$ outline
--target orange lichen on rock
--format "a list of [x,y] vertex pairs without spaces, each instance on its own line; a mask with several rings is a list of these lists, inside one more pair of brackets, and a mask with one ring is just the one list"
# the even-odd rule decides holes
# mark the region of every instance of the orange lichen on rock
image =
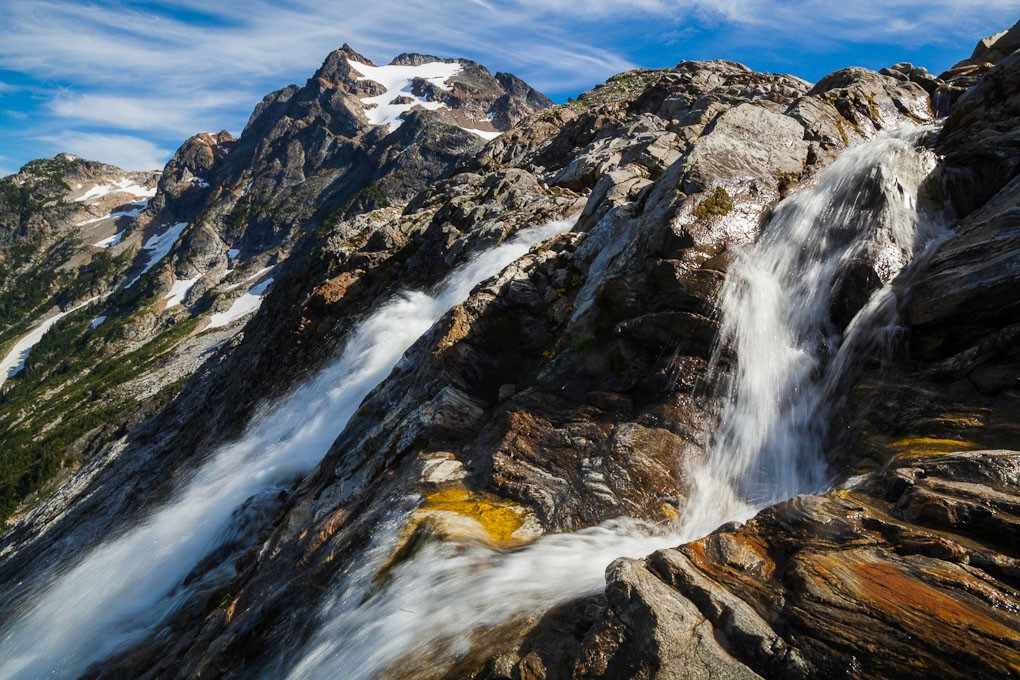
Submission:
[[343,507],[339,507],[331,513],[321,522],[309,541],[305,549],[304,559],[306,560],[339,530],[345,523],[349,515],[349,511]]
[[343,298],[351,286],[360,279],[364,272],[360,270],[356,270],[351,272],[344,272],[326,281],[315,289],[314,295],[320,298],[327,304],[334,304]]
[[442,338],[436,343],[435,352],[437,353],[445,351],[456,344],[470,333],[471,326],[471,322],[462,305],[458,305],[453,308],[448,318],[448,327]]
[[[931,573],[922,565],[917,565],[918,573],[913,573],[914,567],[863,551],[841,551],[833,553],[814,553],[800,558],[804,572],[828,584],[827,590],[858,602],[866,611],[883,612],[913,639],[928,640],[929,644],[968,649],[1005,669],[1015,669],[1020,663],[1020,630],[1000,620],[994,609],[952,594],[932,585],[923,575],[928,574],[932,581],[940,582],[948,577],[956,584],[966,584],[973,579],[962,568],[942,562],[932,568],[941,573]],[[960,587],[960,591],[980,591],[978,583],[972,588]]]

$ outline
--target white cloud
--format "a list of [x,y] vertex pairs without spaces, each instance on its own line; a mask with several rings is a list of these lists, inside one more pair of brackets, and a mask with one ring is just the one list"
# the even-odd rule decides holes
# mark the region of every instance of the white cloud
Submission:
[[50,102],[50,109],[57,116],[82,122],[131,130],[145,130],[168,131],[187,136],[203,129],[203,122],[215,119],[217,112],[229,107],[251,105],[251,97],[242,93],[231,93],[175,98],[156,96],[127,96],[96,94],[74,94],[64,92]]
[[498,9],[483,3],[436,3],[423,0],[378,0],[353,13],[346,3],[295,2],[287,10],[265,0],[227,0],[210,9],[207,3],[179,0],[166,3],[190,10],[217,13],[220,23],[201,26],[114,4],[103,6],[66,0],[43,0],[31,3],[10,3],[4,11],[7,27],[0,45],[0,67],[30,73],[38,77],[69,81],[102,94],[124,97],[164,95],[177,98],[227,89],[248,91],[253,104],[264,92],[268,80],[282,85],[280,78],[305,79],[327,53],[346,40],[368,55],[385,58],[405,49],[489,58],[504,69],[513,69],[524,77],[540,75],[545,85],[585,83],[631,66],[620,54],[571,37],[569,31],[553,23],[540,22],[523,4],[500,4]]
[[73,132],[43,136],[37,139],[51,149],[50,155],[60,152],[67,152],[80,157],[112,164],[128,170],[160,169],[164,166],[170,155],[170,150],[160,148],[148,140],[128,135]]
[[[709,26],[721,48],[728,43],[780,50],[788,43],[802,49],[858,42],[883,42],[891,46],[946,45],[968,49],[977,37],[1015,19],[1020,0],[860,0],[835,4],[829,0],[465,0],[374,0],[353,9],[350,2],[291,0],[286,7],[272,0],[168,0],[152,6],[181,11],[169,13],[120,0],[100,4],[68,0],[0,1],[0,25],[5,26],[0,46],[0,67],[65,87],[49,91],[48,120],[34,120],[39,135],[62,129],[66,138],[97,140],[101,135],[80,130],[125,131],[131,135],[105,135],[129,141],[130,158],[151,162],[165,152],[139,137],[184,137],[199,130],[236,129],[264,94],[291,81],[303,82],[328,52],[344,41],[378,61],[405,50],[473,58],[493,68],[511,71],[545,91],[577,91],[633,65],[620,49],[607,47],[606,33],[639,20],[642,45],[664,44],[700,26]],[[672,49],[682,58],[682,41]]]

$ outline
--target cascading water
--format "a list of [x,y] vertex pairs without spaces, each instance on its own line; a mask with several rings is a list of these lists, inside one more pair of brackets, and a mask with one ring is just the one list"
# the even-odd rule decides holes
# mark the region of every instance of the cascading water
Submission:
[[863,261],[889,281],[940,232],[939,221],[917,202],[924,182],[935,166],[935,155],[914,148],[923,130],[910,129],[885,133],[847,152],[818,175],[816,182],[780,204],[755,247],[737,251],[719,298],[722,323],[710,370],[715,375],[731,350],[737,359],[733,372],[720,377],[725,397],[720,424],[709,445],[707,460],[694,471],[694,492],[684,511],[684,533],[691,536],[705,535],[725,521],[744,520],[763,507],[795,495],[824,488],[828,480],[822,448],[828,431],[829,410],[851,363],[849,354],[858,352],[894,321],[895,301],[890,288],[881,288],[853,319],[846,334],[831,321],[834,293],[854,264]]
[[0,642],[0,678],[77,677],[90,665],[146,637],[190,594],[181,583],[198,562],[229,537],[231,517],[251,497],[285,485],[317,465],[368,392],[386,377],[405,351],[450,308],[466,299],[472,288],[525,254],[532,246],[572,227],[572,221],[559,221],[524,231],[506,243],[491,248],[452,272],[432,296],[419,292],[403,292],[359,324],[338,359],[301,387],[256,417],[242,438],[217,450],[166,505],[120,537],[101,545],[37,592],[35,599],[5,631]]
[[[465,652],[478,632],[595,592],[603,586],[605,566],[618,557],[637,557],[702,536],[725,522],[746,518],[765,505],[824,486],[827,479],[822,453],[829,411],[850,366],[895,324],[895,297],[890,286],[876,292],[843,333],[829,320],[834,290],[854,263],[865,258],[889,280],[939,231],[918,206],[919,191],[935,163],[932,154],[914,148],[921,130],[885,134],[846,152],[807,187],[779,205],[758,243],[742,251],[731,265],[720,301],[722,329],[712,366],[720,375],[725,405],[705,459],[692,470],[694,486],[680,525],[669,531],[627,518],[571,534],[549,535],[520,550],[503,553],[475,545],[432,544],[395,570],[387,587],[373,593],[373,578],[392,550],[401,516],[385,531],[381,531],[359,567],[337,584],[322,613],[323,625],[293,663],[290,678],[375,678],[405,662],[404,670],[447,664]],[[736,355],[733,372],[721,371],[729,354]]]

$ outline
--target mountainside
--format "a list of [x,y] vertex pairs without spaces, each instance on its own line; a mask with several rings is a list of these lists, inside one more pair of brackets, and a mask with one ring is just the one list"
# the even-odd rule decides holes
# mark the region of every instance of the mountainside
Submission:
[[[3,316],[0,349],[5,356],[0,383],[27,366],[0,397],[0,439],[8,447],[0,473],[0,514],[6,516],[56,474],[75,467],[113,439],[125,424],[135,424],[169,400],[207,356],[236,334],[279,276],[273,272],[306,239],[366,210],[402,203],[482,148],[484,142],[549,101],[511,74],[492,74],[474,62],[404,54],[387,67],[376,67],[346,45],[332,54],[304,87],[291,86],[267,97],[255,110],[239,140],[226,132],[198,134],[185,142],[161,173],[134,173],[64,155],[30,163],[17,174],[3,179],[0,209],[0,312]],[[391,88],[415,90],[414,101],[392,107],[383,121],[374,112],[389,105],[361,100],[383,87],[354,70],[356,66],[386,81]],[[69,316],[41,341],[40,333],[64,313]],[[444,74],[427,82],[423,77],[438,69]]]
[[1020,25],[978,44],[972,57],[937,77],[909,64],[839,70],[814,84],[724,61],[683,61],[672,68],[624,72],[566,105],[554,105],[524,82],[471,62],[406,53],[379,67],[344,44],[308,81],[265,96],[240,135],[202,133],[186,140],[161,173],[132,173],[61,154],[0,181],[0,382],[0,584],[0,677],[372,677],[537,680],[613,678],[1013,677],[1020,667],[1017,542],[1020,535],[1019,283],[1020,275]]

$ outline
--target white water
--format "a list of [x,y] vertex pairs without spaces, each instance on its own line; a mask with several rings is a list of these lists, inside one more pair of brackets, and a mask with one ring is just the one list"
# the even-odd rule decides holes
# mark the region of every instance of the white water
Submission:
[[45,587],[4,633],[0,645],[0,678],[77,677],[91,664],[146,637],[187,596],[187,590],[177,587],[199,561],[221,542],[235,510],[255,494],[290,482],[317,465],[367,393],[385,378],[408,347],[451,307],[465,300],[474,286],[502,270],[536,244],[571,227],[573,222],[561,221],[524,231],[511,240],[488,250],[451,273],[433,296],[420,292],[403,292],[357,325],[339,358],[308,382],[255,418],[242,438],[215,451],[164,507],[118,538],[102,544]]
[[[432,544],[395,570],[388,585],[373,593],[373,579],[394,549],[395,528],[382,531],[358,568],[338,583],[321,613],[324,622],[296,659],[289,678],[380,678],[404,660],[422,669],[449,663],[468,650],[472,634],[523,615],[532,615],[604,588],[604,569],[617,557],[642,557],[655,550],[695,539],[730,521],[744,519],[765,505],[823,486],[827,480],[821,452],[830,403],[849,364],[894,322],[895,298],[888,286],[877,293],[851,323],[845,343],[828,319],[833,284],[853,258],[869,253],[891,274],[899,270],[937,230],[919,220],[916,199],[920,182],[931,168],[932,156],[913,150],[914,133],[884,135],[849,151],[816,178],[815,183],[781,203],[760,241],[741,252],[731,266],[721,298],[722,338],[712,365],[718,367],[730,347],[736,353],[736,368],[723,386],[726,405],[706,460],[692,469],[696,485],[679,527],[654,527],[628,518],[579,532],[545,536],[524,549],[506,553],[475,545]],[[879,185],[892,200],[875,210],[872,203]]]
[[850,324],[847,343],[829,318],[835,285],[854,259],[868,259],[890,279],[941,232],[938,223],[917,206],[919,188],[936,163],[933,154],[914,149],[921,131],[912,129],[884,134],[846,152],[819,175],[815,183],[779,205],[764,234],[752,248],[739,250],[730,268],[718,302],[722,320],[719,345],[712,360],[713,369],[718,369],[724,352],[731,348],[737,359],[734,371],[723,379],[726,397],[719,427],[711,443],[707,461],[695,471],[695,491],[684,512],[684,532],[696,536],[707,534],[724,522],[747,519],[763,507],[799,494],[824,489],[829,481],[822,449],[830,419],[829,407],[838,399],[840,384],[851,362],[850,351],[877,340],[894,319],[895,299],[888,286],[877,292]]

